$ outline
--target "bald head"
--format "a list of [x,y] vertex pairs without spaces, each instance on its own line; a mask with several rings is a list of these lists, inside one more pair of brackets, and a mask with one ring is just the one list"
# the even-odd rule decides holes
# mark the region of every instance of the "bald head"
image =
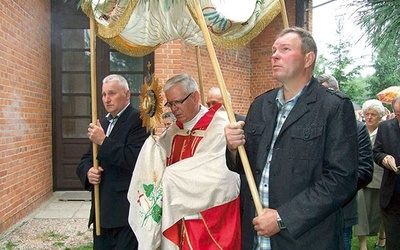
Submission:
[[[208,108],[210,108],[214,106],[219,103],[222,103],[223,105],[223,98],[220,89],[216,87],[211,87],[208,92],[206,104],[207,104]],[[231,99],[231,96],[229,92],[227,92],[229,99]]]

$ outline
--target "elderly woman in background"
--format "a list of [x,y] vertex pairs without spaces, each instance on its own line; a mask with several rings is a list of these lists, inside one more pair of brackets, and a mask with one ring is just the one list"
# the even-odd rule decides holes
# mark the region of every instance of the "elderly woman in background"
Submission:
[[[382,181],[383,169],[374,163],[374,170],[372,182],[358,192],[358,223],[354,228],[354,235],[358,235],[360,250],[367,250],[367,236],[375,236],[379,233],[378,241],[375,246],[375,249],[384,249],[385,243],[385,234],[382,222],[382,218],[379,203],[379,198],[381,182]],[[363,114],[370,137],[372,145],[374,145],[378,125],[385,113],[385,108],[379,100],[368,100],[362,105]]]

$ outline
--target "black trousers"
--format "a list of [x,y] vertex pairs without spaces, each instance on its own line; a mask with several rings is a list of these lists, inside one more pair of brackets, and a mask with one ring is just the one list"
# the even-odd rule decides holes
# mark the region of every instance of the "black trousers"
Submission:
[[99,236],[96,235],[95,229],[93,230],[94,248],[96,250],[138,250],[138,242],[130,226],[114,228],[101,228],[101,235]]
[[394,195],[391,200],[388,206],[389,207],[383,208],[381,209],[384,226],[386,235],[386,249],[389,250],[399,250],[400,248],[400,195]]

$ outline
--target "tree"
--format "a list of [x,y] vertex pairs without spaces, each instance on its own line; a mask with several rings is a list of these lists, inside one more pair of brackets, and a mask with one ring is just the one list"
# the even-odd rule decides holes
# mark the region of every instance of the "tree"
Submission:
[[324,74],[326,71],[327,73],[328,60],[323,54],[321,55],[319,55],[317,59],[314,71],[314,75],[316,76]]
[[373,67],[375,68],[375,72],[367,81],[369,93],[370,93],[369,97],[376,99],[376,94],[387,87],[396,85],[400,85],[400,50],[396,47],[391,46],[385,47],[382,45],[377,48],[377,57],[375,58]]
[[378,49],[381,47],[393,46],[398,47],[400,44],[400,34],[399,30],[400,24],[400,0],[353,0],[350,5],[356,7],[355,16],[358,18],[356,22],[358,26],[365,31],[365,35],[373,48]]
[[336,37],[337,35],[339,39],[337,44],[327,44],[329,54],[332,56],[333,60],[328,60],[324,55],[320,55],[317,62],[316,69],[316,75],[324,73],[330,74],[336,78],[339,84],[340,91],[346,94],[354,101],[361,101],[360,97],[364,96],[364,89],[361,84],[361,81],[355,81],[360,75],[361,66],[355,64],[355,60],[349,56],[350,52],[351,45],[348,39],[343,38],[343,15],[337,19],[338,20],[336,32]]

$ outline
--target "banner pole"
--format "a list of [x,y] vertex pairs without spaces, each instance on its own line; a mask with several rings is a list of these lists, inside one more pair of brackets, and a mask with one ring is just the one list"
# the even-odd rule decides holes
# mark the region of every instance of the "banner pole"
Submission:
[[[193,0],[194,5],[197,18],[198,18],[198,22],[203,34],[212,64],[223,99],[224,103],[230,122],[236,122],[233,110],[228,96],[226,86],[222,74],[211,39],[209,32],[207,28],[201,8],[197,0]],[[255,205],[257,213],[261,214],[263,210],[262,205],[254,179],[250,166],[246,152],[243,146],[239,146],[238,151],[241,158],[244,170]]]
[[[92,119],[92,123],[97,124],[97,100],[96,77],[96,30],[94,17],[90,17],[90,52],[91,66],[90,64],[91,72],[91,101]],[[95,231],[97,236],[101,236],[100,215],[100,203],[99,186],[97,183],[94,187],[94,193],[95,215]],[[93,167],[97,169],[98,167],[97,155],[98,153],[98,145],[93,142],[92,145]]]
[[199,82],[201,101],[202,104],[205,105],[205,98],[204,89],[202,73],[201,64],[201,59],[200,50],[199,46],[195,46],[196,50],[196,56],[197,62],[198,74]]
[[284,28],[289,28],[288,20],[285,4],[284,0],[280,0],[281,8],[281,13],[283,20]]

